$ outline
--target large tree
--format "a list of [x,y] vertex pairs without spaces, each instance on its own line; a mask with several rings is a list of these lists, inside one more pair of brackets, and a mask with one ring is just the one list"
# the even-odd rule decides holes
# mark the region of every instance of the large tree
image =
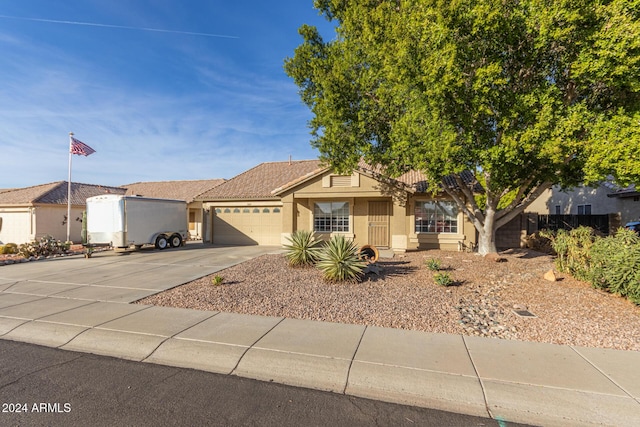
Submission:
[[[623,184],[638,180],[640,173],[640,23],[640,0],[315,0],[315,7],[336,26],[336,37],[325,42],[315,27],[303,25],[299,31],[304,41],[285,62],[285,71],[299,85],[301,98],[312,109],[312,142],[328,165],[343,172],[355,169],[360,159],[383,167],[391,177],[411,169],[425,172],[432,190],[449,194],[479,232],[479,253],[496,252],[495,231],[523,211],[542,191],[557,183],[563,187],[595,181],[610,174]],[[473,171],[477,181],[473,186],[460,178],[463,171]],[[447,186],[446,176],[453,176],[457,185]],[[482,192],[473,191],[480,184]]]

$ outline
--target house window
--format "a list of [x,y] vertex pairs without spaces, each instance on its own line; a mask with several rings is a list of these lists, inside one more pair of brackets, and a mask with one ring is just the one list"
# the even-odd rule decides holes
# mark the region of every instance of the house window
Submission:
[[583,205],[578,205],[578,215],[591,215],[591,206],[590,204],[587,204]]
[[416,233],[458,233],[458,208],[454,202],[446,201],[418,201],[415,205],[415,229]]
[[555,215],[561,215],[561,206],[559,205],[555,205]]
[[314,204],[314,231],[319,232],[349,232],[349,202],[319,202]]

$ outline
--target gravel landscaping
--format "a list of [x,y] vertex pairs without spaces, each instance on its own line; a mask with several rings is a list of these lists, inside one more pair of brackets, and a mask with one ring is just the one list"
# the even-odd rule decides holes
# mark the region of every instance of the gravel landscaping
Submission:
[[[283,255],[265,255],[159,294],[143,299],[138,303],[195,309],[368,325],[443,333],[471,335],[582,346],[640,351],[640,307],[620,297],[597,290],[569,276],[557,274],[558,280],[554,282],[544,279],[543,275],[553,268],[553,257],[526,249],[502,252],[498,261],[469,253],[430,250],[413,252],[379,260],[380,275],[368,274],[361,283],[327,283],[316,268],[289,268]],[[446,287],[434,284],[434,272],[427,269],[426,260],[438,259],[444,272],[454,280],[454,285]],[[217,274],[224,279],[221,285],[215,285],[212,280]]]

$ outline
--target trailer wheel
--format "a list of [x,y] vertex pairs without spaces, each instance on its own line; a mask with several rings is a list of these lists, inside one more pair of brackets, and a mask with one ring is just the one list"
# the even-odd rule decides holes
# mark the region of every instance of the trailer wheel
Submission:
[[168,247],[169,243],[166,236],[165,235],[161,235],[157,237],[155,243],[155,247],[160,250],[165,249]]
[[182,243],[182,237],[178,234],[173,234],[169,240],[169,242],[170,246],[176,248],[176,247],[180,247]]

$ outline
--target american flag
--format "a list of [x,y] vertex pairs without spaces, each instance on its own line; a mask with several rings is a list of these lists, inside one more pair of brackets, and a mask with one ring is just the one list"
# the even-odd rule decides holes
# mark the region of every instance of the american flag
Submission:
[[78,140],[71,136],[71,140],[70,153],[75,154],[81,155],[88,156],[91,154],[95,153],[95,150],[90,147],[86,144]]

